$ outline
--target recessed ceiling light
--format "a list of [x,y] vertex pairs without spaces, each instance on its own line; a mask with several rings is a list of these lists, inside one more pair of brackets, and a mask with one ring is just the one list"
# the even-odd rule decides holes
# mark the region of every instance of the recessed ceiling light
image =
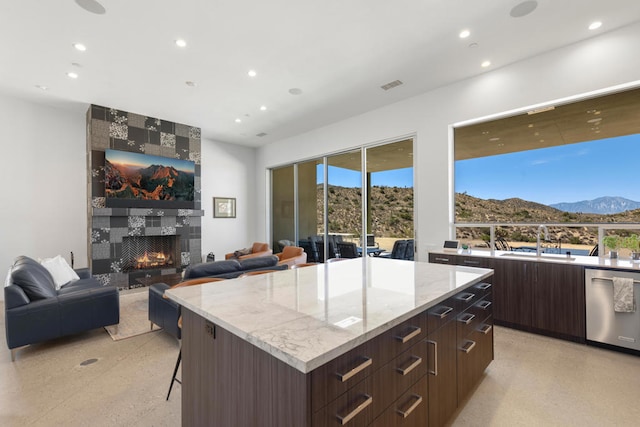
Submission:
[[49,89],[49,87],[42,85],[35,85],[35,87],[41,90],[45,90],[45,91]]
[[187,81],[184,83],[188,86],[193,87],[197,86],[197,83],[193,81]]
[[254,70],[249,70],[247,74],[251,77],[255,77],[257,74],[258,73]]
[[268,108],[264,105],[262,105],[261,107],[260,105],[260,110],[262,111],[266,111],[267,109]]
[[299,95],[303,93],[301,89],[297,88],[291,88],[290,90],[289,88],[289,93],[293,95]]
[[482,62],[481,65],[484,68],[489,67],[491,64],[491,62],[487,60],[486,60]]
[[73,46],[76,50],[84,52],[87,49],[85,45],[81,43],[74,43]]
[[69,78],[76,79],[78,78],[78,74],[74,72],[69,72],[66,74]]
[[588,30],[594,30],[600,28],[602,26],[602,22],[600,21],[595,21],[591,23],[588,28],[590,29]]
[[236,118],[235,121],[236,123],[240,123],[243,121],[239,118]]
[[466,29],[464,30],[463,30],[459,33],[459,37],[463,39],[469,37],[470,35],[470,31]]
[[175,44],[179,47],[183,48],[186,47],[187,44],[185,40],[181,39],[177,39],[176,41],[175,39]]

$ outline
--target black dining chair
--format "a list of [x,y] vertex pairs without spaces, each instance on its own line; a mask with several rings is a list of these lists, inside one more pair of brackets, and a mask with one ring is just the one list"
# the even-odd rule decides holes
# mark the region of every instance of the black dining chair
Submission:
[[358,253],[356,243],[342,242],[337,243],[338,251],[340,255],[340,258],[356,258],[359,256]]

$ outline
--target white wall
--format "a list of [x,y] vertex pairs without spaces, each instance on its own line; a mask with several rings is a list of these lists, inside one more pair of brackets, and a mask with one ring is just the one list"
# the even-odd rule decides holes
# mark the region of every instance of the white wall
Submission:
[[[202,222],[202,252],[203,256],[213,251],[217,260],[223,260],[225,254],[240,249],[248,247],[255,241],[262,241],[255,233],[256,192],[255,184],[256,180],[255,149],[251,148],[207,140],[203,138],[201,144],[203,168],[201,172],[202,192],[202,208],[205,212]],[[236,218],[213,218],[213,197],[229,197],[236,198]]]
[[85,116],[78,111],[88,108],[79,106],[73,111],[41,105],[0,94],[0,115],[1,143],[0,168],[2,179],[0,197],[0,269],[3,277],[17,255],[26,255],[37,259],[61,255],[69,261],[70,251],[74,251],[76,267],[87,267],[87,215],[86,204],[87,196]]
[[[464,121],[491,115],[635,81],[640,80],[640,56],[632,54],[640,43],[640,23],[492,71],[470,79],[294,137],[271,144],[259,150],[257,158],[257,188],[265,188],[265,168],[321,155],[325,153],[416,133],[416,172],[415,193],[418,260],[426,260],[428,247],[440,247],[449,234],[450,191],[449,186],[450,162],[448,149],[450,125]],[[268,235],[267,201],[265,194],[258,192],[258,199],[261,209],[256,220],[257,235]]]
[[[17,255],[25,255],[38,259],[62,254],[68,261],[70,252],[74,251],[76,267],[87,267],[87,213],[86,112],[89,105],[76,105],[67,109],[42,105],[0,93],[0,127],[2,131],[0,169],[2,175],[0,211],[0,270],[3,277]],[[202,253],[214,252],[217,259],[223,259],[225,253],[249,246],[255,240],[259,240],[255,233],[256,188],[255,149],[216,142],[202,138],[202,205],[205,215],[202,219]],[[212,219],[212,196],[237,197],[237,219]],[[5,297],[0,292],[0,301]]]

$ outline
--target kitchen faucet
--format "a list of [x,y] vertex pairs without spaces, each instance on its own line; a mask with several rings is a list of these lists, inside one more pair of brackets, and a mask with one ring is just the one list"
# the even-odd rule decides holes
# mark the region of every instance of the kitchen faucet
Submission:
[[536,255],[539,256],[541,255],[541,232],[544,231],[544,238],[545,240],[549,240],[549,234],[548,229],[546,225],[542,224],[538,226],[537,234],[537,238]]

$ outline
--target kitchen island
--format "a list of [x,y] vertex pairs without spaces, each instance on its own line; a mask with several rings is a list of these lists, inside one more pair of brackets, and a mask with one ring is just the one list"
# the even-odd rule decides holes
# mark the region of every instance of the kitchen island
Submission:
[[[183,306],[183,366],[182,411],[183,425],[304,426],[346,425],[425,425],[429,418],[435,426],[443,423],[478,380],[493,356],[493,341],[490,292],[492,270],[366,257],[167,291],[167,296]],[[440,408],[448,408],[447,414],[439,414]],[[455,384],[440,391],[444,383]]]

